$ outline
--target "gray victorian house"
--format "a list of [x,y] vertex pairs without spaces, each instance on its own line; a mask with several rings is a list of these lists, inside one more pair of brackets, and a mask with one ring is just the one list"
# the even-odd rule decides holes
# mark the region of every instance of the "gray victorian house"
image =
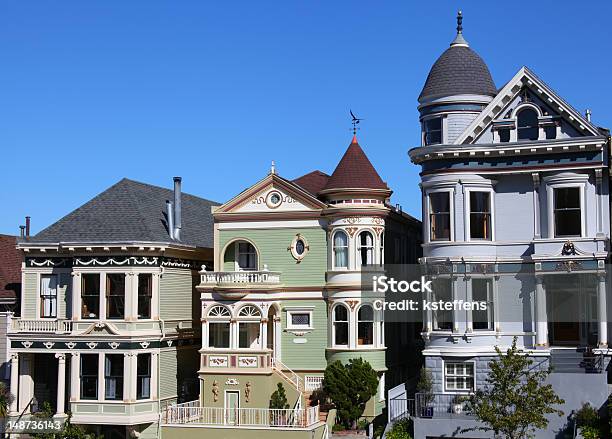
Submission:
[[432,300],[455,300],[487,302],[486,310],[425,312],[423,329],[425,366],[432,372],[434,396],[416,395],[415,432],[416,438],[455,435],[459,437],[488,437],[492,434],[475,431],[462,434],[459,430],[477,425],[466,413],[459,397],[484,387],[489,362],[496,356],[495,345],[505,351],[516,337],[519,347],[533,355],[534,367],[554,367],[548,381],[565,401],[563,417],[551,417],[547,431],[537,431],[537,437],[555,437],[567,424],[571,412],[587,402],[598,408],[606,404],[608,393],[606,368],[608,363],[607,288],[606,262],[609,255],[610,218],[609,211],[609,131],[593,124],[589,112],[583,116],[529,69],[523,66],[503,87],[497,88],[486,64],[465,40],[459,14],[456,38],[433,65],[418,99],[423,142],[408,153],[412,162],[421,166],[423,222],[423,265],[435,277]]

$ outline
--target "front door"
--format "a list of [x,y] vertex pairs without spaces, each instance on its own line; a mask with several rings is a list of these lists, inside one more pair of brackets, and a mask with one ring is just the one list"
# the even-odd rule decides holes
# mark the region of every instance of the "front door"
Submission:
[[[580,325],[579,321],[580,313],[580,297],[577,291],[571,290],[557,290],[550,295],[552,302],[552,345],[559,345],[578,346],[580,343]],[[570,309],[574,312],[573,316],[570,315]]]
[[225,423],[229,425],[239,425],[239,414],[240,396],[239,391],[225,391]]

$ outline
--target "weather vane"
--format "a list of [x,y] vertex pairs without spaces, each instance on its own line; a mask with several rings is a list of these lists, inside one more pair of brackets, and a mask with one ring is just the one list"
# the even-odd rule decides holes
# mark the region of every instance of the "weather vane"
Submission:
[[360,129],[356,126],[363,120],[365,119],[358,118],[353,114],[352,110],[349,110],[352,120],[351,122],[353,126],[353,133],[355,136],[358,129]]

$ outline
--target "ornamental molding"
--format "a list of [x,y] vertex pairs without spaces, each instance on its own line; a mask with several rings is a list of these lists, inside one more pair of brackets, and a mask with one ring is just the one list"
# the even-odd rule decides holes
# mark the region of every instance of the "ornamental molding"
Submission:
[[235,386],[240,384],[238,380],[234,378],[228,378],[225,383],[227,385]]
[[22,341],[21,344],[27,349],[28,349],[32,346],[33,342],[31,341]]
[[55,344],[54,342],[46,341],[48,342],[44,342],[43,344],[47,349],[51,349]]
[[113,257],[101,258],[93,257],[91,258],[75,258],[74,263],[75,266],[147,266],[157,266],[158,264],[159,258],[155,257],[133,257],[117,258]]

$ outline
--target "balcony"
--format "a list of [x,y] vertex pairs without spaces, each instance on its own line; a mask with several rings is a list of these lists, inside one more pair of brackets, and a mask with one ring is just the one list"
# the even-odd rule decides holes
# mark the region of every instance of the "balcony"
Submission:
[[239,298],[243,297],[253,290],[266,290],[281,286],[281,273],[268,270],[264,268],[264,270],[258,271],[242,271],[212,272],[200,271],[201,280],[198,289],[205,290],[211,289],[219,293],[228,298]]
[[418,418],[451,419],[472,419],[475,417],[470,414],[468,408],[469,406],[468,395],[433,393],[430,394],[420,393],[415,394],[414,409],[414,416]]
[[66,334],[72,332],[72,321],[68,320],[38,320],[12,319],[10,332],[17,333],[35,333],[58,334]]

